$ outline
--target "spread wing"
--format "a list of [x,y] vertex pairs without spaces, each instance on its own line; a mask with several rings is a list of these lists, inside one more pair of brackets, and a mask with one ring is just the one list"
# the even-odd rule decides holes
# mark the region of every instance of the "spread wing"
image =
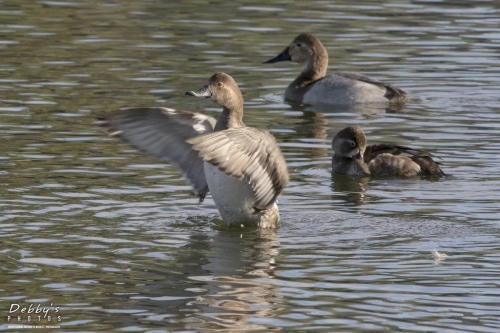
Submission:
[[186,140],[193,145],[193,149],[199,151],[199,156],[228,175],[238,179],[245,179],[251,186],[254,191],[256,199],[255,208],[260,209],[265,209],[273,204],[281,194],[289,179],[286,163],[273,135],[267,131],[246,127],[238,127],[209,134]]
[[433,160],[434,155],[424,150],[413,149],[409,147],[389,144],[381,144],[377,145],[371,145],[367,146],[364,155],[364,160],[366,164],[376,159],[377,156],[384,154],[390,154],[395,156],[406,157],[410,159],[420,167],[420,173],[430,175],[435,175],[444,176],[445,174],[441,169],[438,163]]
[[335,75],[339,75],[347,78],[364,82],[376,85],[388,89],[385,97],[390,100],[394,98],[402,101],[405,101],[407,93],[403,90],[395,87],[391,84],[376,80],[364,75],[358,73],[348,72],[336,72]]
[[201,135],[212,132],[216,122],[214,118],[202,114],[159,107],[137,108],[118,111],[105,116],[106,125],[110,127],[112,136],[120,136],[134,147],[148,156],[162,160],[169,161],[179,169],[191,183],[200,197],[200,203],[204,198],[208,190],[203,165],[203,161],[185,140]]

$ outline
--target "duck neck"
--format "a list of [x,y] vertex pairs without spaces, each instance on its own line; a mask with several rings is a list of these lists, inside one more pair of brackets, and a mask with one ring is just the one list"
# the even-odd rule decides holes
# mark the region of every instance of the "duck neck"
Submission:
[[243,105],[242,107],[229,109],[231,108],[224,107],[222,112],[219,116],[217,122],[215,126],[214,131],[219,131],[237,127],[242,127],[246,125],[243,122]]
[[328,64],[328,55],[325,49],[325,52],[320,52],[320,54],[315,54],[313,58],[306,63],[302,71],[298,77],[292,83],[296,88],[300,88],[312,83],[322,78],[326,75]]

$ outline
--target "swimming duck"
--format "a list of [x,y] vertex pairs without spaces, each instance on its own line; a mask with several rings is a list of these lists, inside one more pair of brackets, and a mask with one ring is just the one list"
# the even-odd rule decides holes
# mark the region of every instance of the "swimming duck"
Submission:
[[286,163],[273,135],[268,131],[245,126],[243,122],[243,97],[236,83],[231,76],[224,73],[217,73],[199,90],[186,92],[186,95],[203,98],[208,98],[224,108],[217,120],[204,114],[159,107],[128,109],[113,113],[106,117],[107,125],[118,135],[142,152],[154,158],[171,161],[189,180],[197,192],[202,203],[209,189],[224,222],[229,225],[235,223],[242,224],[249,223],[264,228],[277,228],[279,221],[279,213],[277,201],[289,179]]
[[406,92],[387,83],[375,80],[358,73],[348,72],[337,72],[326,76],[328,64],[328,53],[318,38],[310,34],[300,34],[277,56],[263,63],[274,63],[284,61],[292,61],[303,65],[302,73],[288,86],[285,92],[285,98],[292,101],[307,104],[322,104],[353,105],[359,103],[385,103],[390,102],[403,103],[408,101]]
[[436,162],[432,159],[432,155],[426,151],[413,149],[409,147],[388,144],[372,145],[366,146],[366,138],[362,129],[358,126],[348,126],[336,134],[332,142],[332,146],[334,153],[332,160],[332,171],[339,174],[356,175],[395,176],[410,177],[420,175],[431,175],[444,176],[444,173]]

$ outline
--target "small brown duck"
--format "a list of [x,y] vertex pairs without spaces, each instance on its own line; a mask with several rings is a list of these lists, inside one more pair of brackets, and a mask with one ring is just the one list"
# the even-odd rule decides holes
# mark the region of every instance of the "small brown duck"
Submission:
[[332,146],[334,153],[332,160],[332,172],[354,176],[370,175],[381,176],[392,176],[411,177],[419,175],[430,175],[445,176],[439,165],[432,158],[431,154],[423,150],[418,150],[403,146],[386,144],[372,145],[366,146],[366,138],[362,129],[358,126],[348,126],[336,134],[332,142]]

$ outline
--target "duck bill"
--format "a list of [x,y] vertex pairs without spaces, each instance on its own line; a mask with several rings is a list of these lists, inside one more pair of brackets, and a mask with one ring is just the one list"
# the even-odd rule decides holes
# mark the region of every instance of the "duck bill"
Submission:
[[208,86],[207,84],[200,89],[196,91],[187,91],[185,94],[185,95],[203,98],[210,98],[212,95]]
[[277,56],[262,63],[273,63],[285,61],[291,61],[291,57],[289,53],[289,47],[287,47]]

